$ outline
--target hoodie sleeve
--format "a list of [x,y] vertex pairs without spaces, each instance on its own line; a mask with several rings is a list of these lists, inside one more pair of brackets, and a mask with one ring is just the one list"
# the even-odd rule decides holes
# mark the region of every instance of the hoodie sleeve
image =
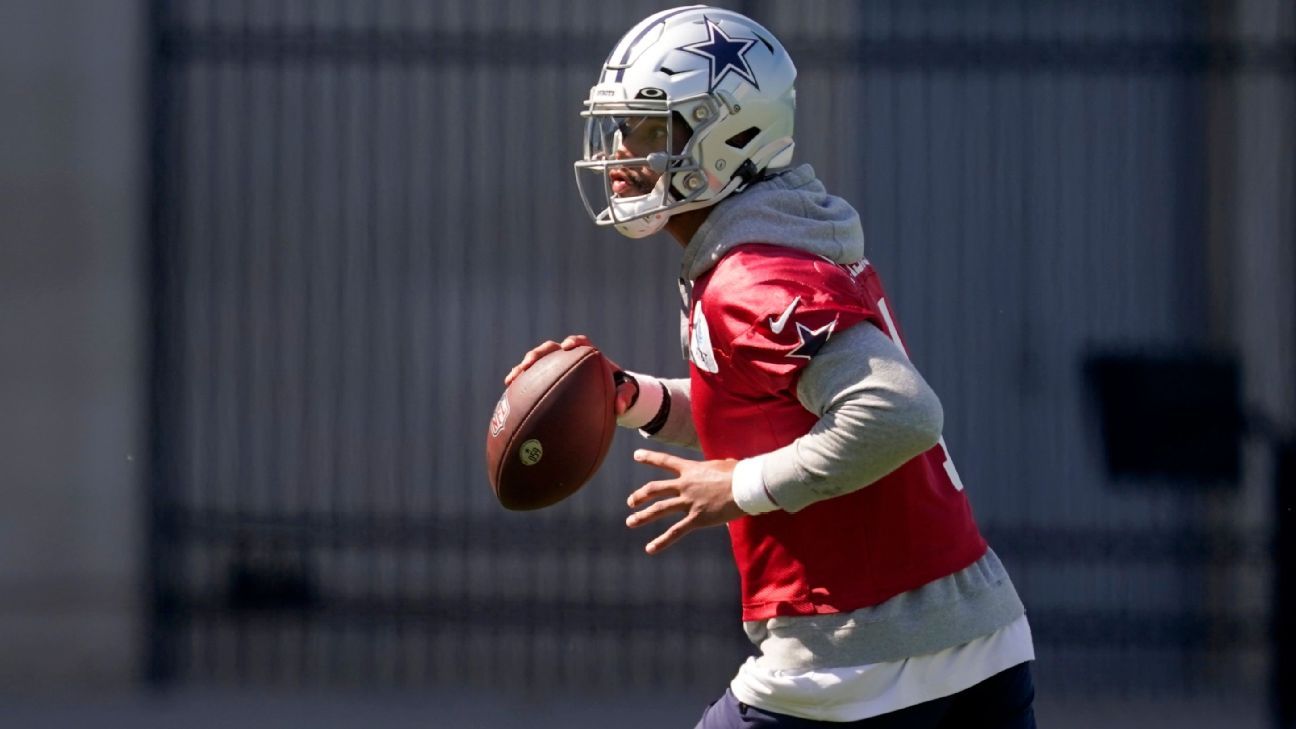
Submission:
[[620,426],[638,429],[643,436],[662,442],[697,449],[699,445],[698,436],[691,416],[690,383],[689,378],[665,379],[634,372],[626,372],[636,380],[639,390],[639,395],[634,405],[617,421]]
[[757,512],[780,508],[793,513],[813,503],[839,496],[867,486],[936,444],[942,432],[943,414],[938,398],[894,342],[871,323],[862,323],[829,340],[805,369],[797,385],[797,397],[805,408],[820,417],[810,431],[783,448],[742,462],[734,483],[735,498],[745,510]]

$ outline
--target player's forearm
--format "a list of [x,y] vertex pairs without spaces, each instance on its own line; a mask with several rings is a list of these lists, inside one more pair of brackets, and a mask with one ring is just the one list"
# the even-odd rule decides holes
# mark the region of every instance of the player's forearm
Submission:
[[798,397],[807,409],[820,415],[820,419],[808,433],[787,446],[757,458],[742,462],[735,476],[735,496],[745,511],[756,512],[780,508],[794,513],[811,504],[862,489],[936,444],[941,434],[943,414],[938,398],[901,352],[885,335],[871,325],[863,324],[846,331],[829,342],[806,369],[798,385]]
[[617,421],[620,426],[639,429],[643,435],[658,441],[693,448],[699,448],[697,433],[692,420],[690,397],[690,382],[688,378],[672,379],[663,379],[631,372],[639,387],[639,394],[634,405]]

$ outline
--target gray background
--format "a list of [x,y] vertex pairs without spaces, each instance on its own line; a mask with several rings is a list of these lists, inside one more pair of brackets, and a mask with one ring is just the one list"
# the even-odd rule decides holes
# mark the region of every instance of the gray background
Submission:
[[[589,225],[571,183],[580,102],[608,46],[659,3],[21,2],[2,8],[0,139],[0,477],[7,503],[0,523],[0,718],[18,725],[207,723],[445,725],[688,725],[744,656],[724,535],[696,535],[658,559],[641,556],[642,537],[619,528],[625,492],[650,475],[628,463],[637,439],[622,433],[600,476],[567,504],[535,515],[502,514],[482,474],[481,435],[507,368],[536,340],[584,331],[626,367],[682,375],[676,340],[675,246],[667,240],[629,241]],[[1271,470],[1264,444],[1249,440],[1242,481],[1234,488],[1114,482],[1103,473],[1080,365],[1089,352],[1222,347],[1242,356],[1248,404],[1290,432],[1296,419],[1293,199],[1293,6],[1277,0],[1211,3],[763,2],[737,4],[779,34],[799,64],[798,157],[857,207],[915,359],[944,401],[947,439],[983,528],[1012,571],[1036,628],[1041,711],[1053,726],[1260,725],[1267,667]]]

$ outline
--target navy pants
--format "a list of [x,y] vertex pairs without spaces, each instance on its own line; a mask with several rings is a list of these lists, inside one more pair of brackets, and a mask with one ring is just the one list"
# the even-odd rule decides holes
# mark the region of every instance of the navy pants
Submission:
[[1006,670],[959,693],[882,715],[853,722],[822,722],[773,713],[742,704],[728,691],[708,708],[694,729],[1006,729],[1035,729],[1033,709],[1034,690],[1029,661]]

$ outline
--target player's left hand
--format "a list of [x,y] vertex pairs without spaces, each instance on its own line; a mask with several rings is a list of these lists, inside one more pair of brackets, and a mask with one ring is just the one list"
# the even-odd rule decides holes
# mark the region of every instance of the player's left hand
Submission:
[[733,500],[731,482],[736,460],[693,461],[665,453],[638,449],[634,454],[635,461],[674,472],[675,478],[649,482],[632,493],[626,502],[633,509],[649,504],[627,517],[627,527],[637,527],[653,522],[673,512],[682,512],[684,516],[646,546],[646,553],[655,554],[669,546],[689,532],[699,528],[721,525],[745,514]]

